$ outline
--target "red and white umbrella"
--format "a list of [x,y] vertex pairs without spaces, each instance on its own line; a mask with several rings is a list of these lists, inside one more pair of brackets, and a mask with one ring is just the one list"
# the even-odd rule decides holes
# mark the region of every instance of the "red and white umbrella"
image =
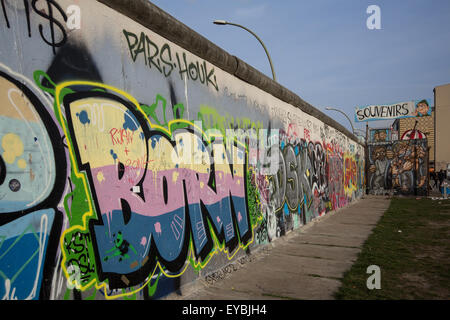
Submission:
[[420,139],[426,139],[426,137],[425,133],[424,133],[419,130],[418,130],[411,129],[404,132],[401,138],[401,140]]

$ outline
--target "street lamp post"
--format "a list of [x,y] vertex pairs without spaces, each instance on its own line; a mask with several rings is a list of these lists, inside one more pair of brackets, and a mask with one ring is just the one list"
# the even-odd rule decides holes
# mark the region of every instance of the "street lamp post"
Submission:
[[331,110],[336,111],[341,113],[347,118],[351,125],[352,129],[352,133],[355,134],[355,130],[352,122],[345,112],[344,112],[341,110],[334,108],[328,107],[324,108],[327,110]]
[[274,69],[271,58],[267,49],[263,42],[254,32],[247,28],[241,25],[223,20],[216,20],[212,22],[217,25],[231,25],[239,27],[249,32],[250,33],[260,42],[264,49],[268,58],[270,65],[272,73],[273,80],[276,81],[276,77]]

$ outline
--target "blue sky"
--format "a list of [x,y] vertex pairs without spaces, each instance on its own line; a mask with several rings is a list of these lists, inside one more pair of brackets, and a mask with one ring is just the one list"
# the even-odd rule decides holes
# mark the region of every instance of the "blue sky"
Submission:
[[[344,116],[334,111],[326,111],[325,106],[343,109],[353,121],[355,105],[384,104],[426,98],[433,100],[433,88],[439,85],[450,83],[450,0],[444,0],[285,0],[279,1],[271,0],[150,0],[156,5],[229,53],[238,57],[270,77],[271,71],[265,52],[257,40],[245,30],[232,26],[217,26],[211,22],[217,18],[244,25],[256,33],[265,43],[271,56],[278,82],[298,95],[303,99],[328,114],[350,130],[350,125]],[[365,12],[369,5],[378,5],[381,11],[381,30],[369,30],[366,26],[366,20],[371,15]],[[369,127],[382,127],[386,125],[386,121],[371,121]],[[356,128],[365,128],[365,123],[354,123]]]

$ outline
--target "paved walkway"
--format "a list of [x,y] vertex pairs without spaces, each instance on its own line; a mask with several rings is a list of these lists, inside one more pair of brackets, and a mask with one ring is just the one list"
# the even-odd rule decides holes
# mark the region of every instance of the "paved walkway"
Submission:
[[367,196],[348,206],[326,215],[303,227],[291,232],[287,235],[276,240],[254,254],[254,259],[223,279],[212,284],[202,281],[187,293],[176,299],[195,300],[210,300],[293,299],[333,299],[333,295],[339,287],[342,276],[353,264],[364,243],[379,219],[388,208],[391,199],[384,196]]

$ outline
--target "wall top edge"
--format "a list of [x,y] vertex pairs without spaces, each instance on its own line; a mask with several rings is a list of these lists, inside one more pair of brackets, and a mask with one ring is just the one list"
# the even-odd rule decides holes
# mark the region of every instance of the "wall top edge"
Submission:
[[357,137],[349,131],[342,125],[324,113],[302,99],[297,95],[237,57],[230,54],[215,44],[199,34],[161,9],[147,0],[135,0],[131,1],[115,0],[97,0],[97,1],[130,18],[147,28],[157,33],[167,39],[227,72],[289,104],[333,127],[351,139],[360,144]]

